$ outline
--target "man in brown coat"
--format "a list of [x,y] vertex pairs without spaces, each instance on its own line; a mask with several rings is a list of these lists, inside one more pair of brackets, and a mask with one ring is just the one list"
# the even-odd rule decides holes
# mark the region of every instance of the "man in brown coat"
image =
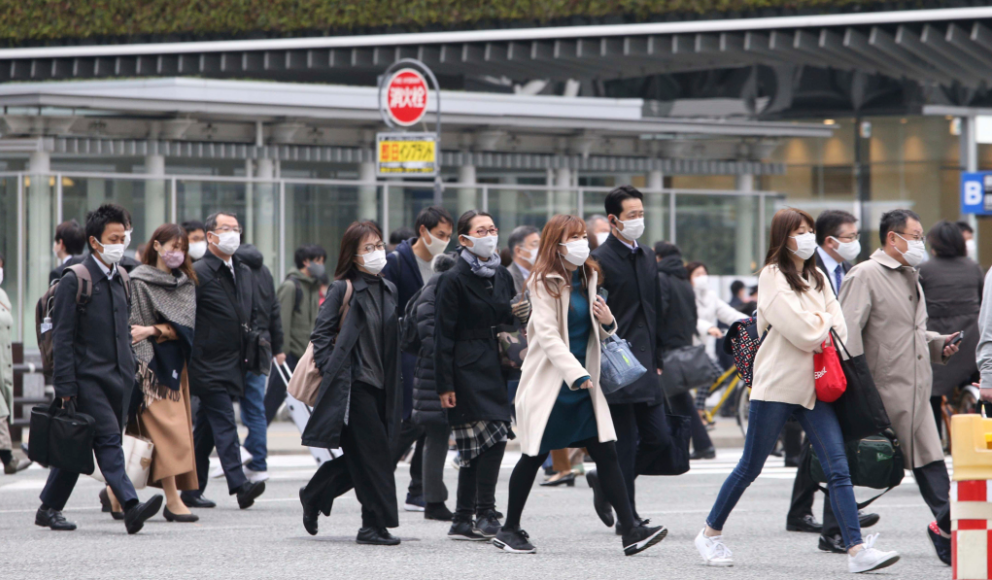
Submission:
[[879,228],[882,247],[848,273],[843,282],[840,299],[849,331],[848,348],[853,356],[864,353],[886,410],[924,499],[937,520],[929,525],[928,533],[941,560],[950,565],[950,548],[949,479],[940,438],[929,402],[932,379],[931,361],[942,364],[959,349],[951,342],[957,335],[943,335],[927,331],[927,315],[924,294],[919,284],[917,267],[925,256],[924,231],[916,214],[908,210],[894,210],[883,214]]

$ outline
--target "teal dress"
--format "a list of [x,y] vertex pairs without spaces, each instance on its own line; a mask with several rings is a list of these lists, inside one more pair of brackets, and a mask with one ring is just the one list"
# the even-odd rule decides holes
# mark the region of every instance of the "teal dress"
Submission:
[[[575,447],[575,444],[599,436],[590,391],[585,389],[571,390],[567,384],[563,383],[545,428],[540,448],[540,454],[548,453],[552,450]],[[568,321],[568,328],[570,351],[584,368],[586,352],[592,329],[589,301],[582,288],[578,270],[573,274]],[[589,377],[578,379],[577,385],[584,383]]]

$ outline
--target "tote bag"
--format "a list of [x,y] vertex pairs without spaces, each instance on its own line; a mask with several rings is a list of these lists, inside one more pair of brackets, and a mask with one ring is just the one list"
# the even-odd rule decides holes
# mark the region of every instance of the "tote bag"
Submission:
[[821,344],[821,353],[814,353],[814,367],[815,389],[817,400],[828,403],[833,403],[846,392],[847,381],[835,347],[828,339]]
[[831,331],[834,342],[846,356],[840,362],[847,381],[847,389],[833,404],[845,441],[856,441],[881,433],[892,426],[863,354],[853,358],[844,344],[835,333]]
[[[151,440],[142,436],[136,436],[125,434],[122,440],[122,447],[125,460],[125,471],[135,489],[143,489],[147,486],[150,475],[150,469],[154,447]],[[92,475],[94,479],[106,483],[105,477],[99,469],[95,469]]]

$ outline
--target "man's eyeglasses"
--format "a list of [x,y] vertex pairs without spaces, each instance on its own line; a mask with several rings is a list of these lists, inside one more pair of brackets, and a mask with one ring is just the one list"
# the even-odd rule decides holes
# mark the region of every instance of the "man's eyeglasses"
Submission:
[[498,234],[498,229],[494,226],[488,229],[480,228],[474,231],[475,237],[494,236]]
[[382,250],[384,251],[386,247],[385,243],[381,242],[377,244],[367,244],[361,247],[364,254],[372,253],[373,251]]
[[240,227],[236,226],[232,227],[228,226],[217,227],[214,231],[214,233],[225,233],[232,232],[240,234],[242,231]]
[[851,242],[859,240],[860,235],[859,233],[856,233],[843,236],[831,236],[838,240],[846,242]]
[[926,233],[916,234],[905,232],[895,232],[904,238],[909,240],[918,242],[925,241],[926,237]]

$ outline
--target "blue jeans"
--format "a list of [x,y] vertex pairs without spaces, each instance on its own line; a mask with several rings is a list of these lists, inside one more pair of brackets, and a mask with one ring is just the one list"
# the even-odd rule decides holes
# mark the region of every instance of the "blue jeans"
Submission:
[[265,414],[264,401],[267,382],[267,376],[248,372],[245,379],[245,394],[240,401],[241,417],[242,423],[248,428],[248,434],[244,441],[244,446],[253,457],[246,467],[254,471],[267,471],[266,459],[267,455],[267,423]]
[[840,527],[841,534],[848,549],[862,543],[857,504],[854,495],[842,435],[837,418],[831,405],[818,401],[811,411],[801,406],[787,403],[750,400],[749,424],[742,458],[722,487],[706,522],[714,530],[722,530],[725,522],[746,489],[759,475],[767,458],[773,449],[787,420],[795,413],[824,469],[828,481],[829,499]]

